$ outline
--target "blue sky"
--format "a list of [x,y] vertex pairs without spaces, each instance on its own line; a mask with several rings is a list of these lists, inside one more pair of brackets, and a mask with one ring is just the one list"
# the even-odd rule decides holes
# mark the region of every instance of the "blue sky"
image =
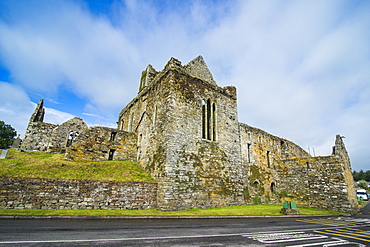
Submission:
[[30,116],[38,99],[43,98],[47,108],[45,121],[58,124],[74,116],[81,117],[90,125],[100,125],[114,127],[119,112],[137,93],[141,72],[149,64],[160,71],[172,56],[185,63],[200,55],[204,57],[219,86],[235,85],[238,91],[239,121],[265,130],[270,133],[290,140],[317,155],[330,155],[336,134],[344,135],[354,170],[370,170],[370,130],[370,1],[334,0],[281,1],[277,0],[185,1],[139,1],[129,0],[93,1],[65,0],[61,1],[27,0],[0,0],[0,119],[13,126],[23,136]]

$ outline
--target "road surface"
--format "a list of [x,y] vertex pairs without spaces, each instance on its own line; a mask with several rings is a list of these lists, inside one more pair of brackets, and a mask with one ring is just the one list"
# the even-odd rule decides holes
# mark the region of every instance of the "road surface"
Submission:
[[364,214],[356,217],[271,217],[249,218],[219,218],[155,219],[28,219],[0,219],[0,246],[296,246],[370,246],[370,205],[363,209]]

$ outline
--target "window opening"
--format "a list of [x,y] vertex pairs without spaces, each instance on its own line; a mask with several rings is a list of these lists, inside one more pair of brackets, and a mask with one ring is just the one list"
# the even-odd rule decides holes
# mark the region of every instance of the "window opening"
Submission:
[[311,169],[311,166],[309,162],[306,162],[306,165],[308,169]]
[[131,132],[132,132],[133,124],[134,114],[132,113],[130,117],[129,127],[128,131]]
[[121,120],[120,123],[120,130],[123,130],[124,128],[124,120]]
[[207,102],[207,127],[206,125],[207,131],[207,140],[211,140],[211,131],[210,133],[211,127],[211,106],[210,99],[208,99]]
[[114,141],[116,136],[117,132],[115,132],[115,131],[111,133],[110,141]]
[[250,150],[251,145],[249,142],[247,145],[247,155],[248,163],[252,162],[251,161],[251,156],[250,153],[251,155]]
[[272,182],[270,188],[271,192],[275,192],[275,184],[276,183]]
[[109,153],[108,160],[113,160],[115,150],[114,149],[110,149]]
[[216,141],[216,113],[216,104],[211,102],[210,98],[206,101],[202,100],[202,138],[205,139],[212,141]]
[[216,106],[214,102],[212,105],[212,140],[215,141],[216,141]]
[[79,134],[78,132],[69,131],[71,132],[69,133],[66,147],[67,147],[71,146],[73,141]]
[[205,139],[206,139],[206,105],[203,99],[202,102],[202,138]]
[[267,163],[268,167],[270,167],[270,151],[267,151],[266,153]]

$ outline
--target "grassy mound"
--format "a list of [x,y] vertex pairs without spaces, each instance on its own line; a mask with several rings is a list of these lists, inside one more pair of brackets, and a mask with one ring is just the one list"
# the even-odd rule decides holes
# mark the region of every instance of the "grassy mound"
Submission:
[[13,177],[51,178],[58,179],[75,179],[93,181],[122,181],[145,182],[154,182],[150,175],[144,171],[142,167],[135,162],[129,161],[106,161],[80,162],[64,160],[64,154],[55,154],[40,152],[23,152],[14,150],[10,150],[6,158],[0,160],[0,176]]

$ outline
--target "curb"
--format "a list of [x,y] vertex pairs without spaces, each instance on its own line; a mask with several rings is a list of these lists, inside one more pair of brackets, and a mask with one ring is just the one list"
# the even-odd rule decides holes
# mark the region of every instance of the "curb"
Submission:
[[104,217],[98,216],[28,216],[16,215],[12,216],[4,215],[0,215],[0,219],[15,219],[13,220],[22,219],[75,219],[96,220],[105,220],[109,219],[113,220],[120,219],[141,219],[139,220],[146,219],[236,219],[241,218],[239,219],[258,218],[298,218],[321,217],[350,217],[350,214],[340,214],[336,215],[292,215],[270,216],[108,216]]

